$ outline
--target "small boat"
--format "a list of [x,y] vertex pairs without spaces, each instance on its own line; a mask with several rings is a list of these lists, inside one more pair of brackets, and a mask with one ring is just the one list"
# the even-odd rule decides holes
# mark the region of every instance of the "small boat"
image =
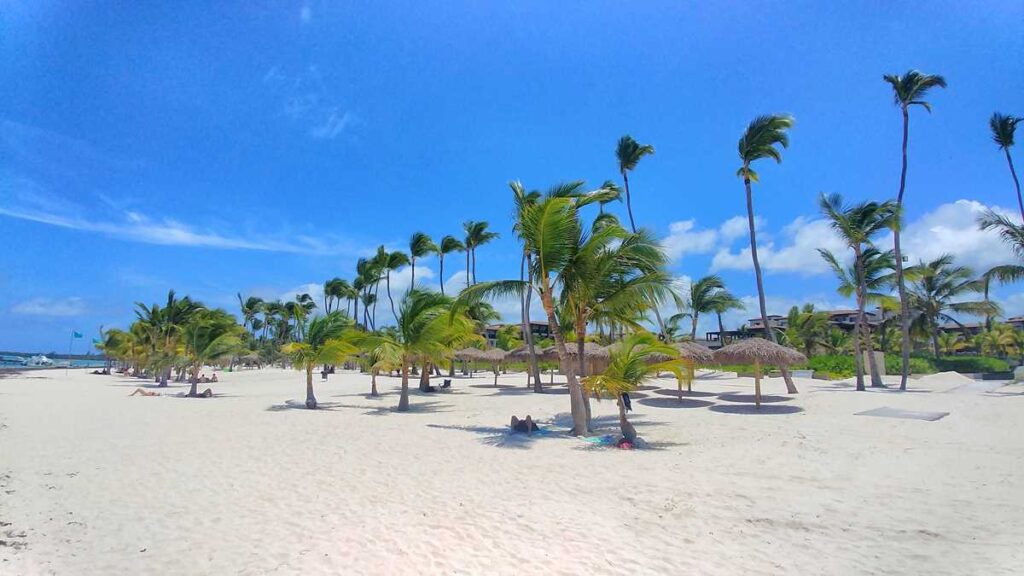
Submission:
[[37,355],[30,358],[25,364],[28,366],[35,366],[39,367],[44,366],[54,366],[55,362],[44,355]]
[[19,356],[7,355],[0,355],[0,365],[18,365],[23,366],[27,364],[27,359],[23,357]]

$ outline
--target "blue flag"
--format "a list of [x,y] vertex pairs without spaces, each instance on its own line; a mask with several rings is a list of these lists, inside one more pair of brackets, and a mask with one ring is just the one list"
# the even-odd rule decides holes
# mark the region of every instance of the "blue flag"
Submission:
[[73,330],[72,335],[72,337],[78,339],[83,338],[83,337],[82,333]]

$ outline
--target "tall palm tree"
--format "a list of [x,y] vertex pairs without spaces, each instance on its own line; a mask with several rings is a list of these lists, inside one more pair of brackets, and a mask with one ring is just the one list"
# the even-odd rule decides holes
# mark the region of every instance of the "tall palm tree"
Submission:
[[438,248],[427,234],[422,232],[415,232],[410,239],[409,246],[409,259],[411,266],[411,276],[410,289],[415,287],[415,273],[416,259],[420,258],[432,253],[438,252]]
[[189,397],[198,397],[197,384],[202,366],[214,361],[231,356],[241,350],[243,346],[241,336],[246,330],[236,324],[234,317],[222,310],[199,309],[183,327],[183,342],[191,369]]
[[636,233],[637,229],[634,219],[631,207],[631,197],[628,177],[628,173],[634,170],[641,159],[649,155],[653,155],[655,152],[654,146],[648,144],[642,145],[637,142],[629,135],[625,135],[618,140],[616,151],[616,155],[619,167],[619,171],[623,178],[626,199],[627,211],[629,216],[632,232]]
[[[869,328],[865,319],[865,306],[868,298],[867,273],[866,265],[888,264],[888,258],[881,257],[874,261],[865,258],[865,250],[873,247],[872,241],[875,236],[883,231],[897,229],[899,220],[899,207],[893,202],[864,202],[846,207],[840,194],[821,195],[819,201],[820,208],[832,228],[854,253],[854,278],[855,286],[853,292],[856,296],[858,312],[856,329],[863,339],[863,344],[867,347],[872,387],[884,387],[873,353]],[[858,389],[863,389],[863,371],[860,354],[860,338],[854,337],[854,343],[856,356],[855,361],[858,368]],[[819,250],[840,277],[844,274],[842,268],[837,266],[837,260],[828,250]],[[875,249],[873,256],[881,254]],[[878,268],[872,272],[882,272]]]
[[243,300],[242,296],[239,292],[237,295],[243,320],[243,327],[248,329],[256,318],[256,315],[262,311],[263,301],[260,297],[251,296]]
[[1005,154],[1011,175],[1015,185],[1021,217],[1024,221],[1024,198],[1022,198],[1021,187],[1014,166],[1010,152],[1010,148],[1014,145],[1014,137],[1016,125],[1024,119],[1020,117],[1015,117],[998,113],[994,113],[989,122],[992,135],[994,141]]
[[[384,261],[384,265],[386,285],[386,291],[392,312],[397,322],[397,314],[390,289],[390,273],[410,263],[410,258],[404,253],[400,251],[395,251],[388,254]],[[414,263],[413,265],[413,279],[414,277]]]
[[[756,118],[750,123],[738,143],[738,151],[742,164],[736,174],[743,179],[745,189],[751,252],[758,292],[760,312],[766,338],[773,342],[777,341],[775,333],[768,324],[764,287],[761,269],[758,257],[751,183],[760,181],[759,176],[751,167],[753,162],[767,158],[781,164],[782,158],[781,152],[777,147],[788,148],[789,141],[787,132],[794,124],[794,119],[788,115],[764,115]],[[788,370],[782,369],[788,393],[796,393],[797,389],[790,378]]]
[[[911,70],[903,75],[884,75],[883,80],[889,84],[893,90],[894,102],[900,109],[903,121],[902,140],[902,160],[899,191],[896,203],[902,212],[908,162],[909,112],[910,106],[920,106],[930,113],[932,108],[925,98],[929,91],[937,87],[946,88],[946,82],[942,76],[925,74],[915,70]],[[898,226],[894,231],[894,252],[896,268],[896,278],[901,307],[900,311],[902,344],[901,377],[900,390],[905,390],[909,372],[909,357],[911,345],[910,336],[910,314],[903,269],[900,231]]]
[[965,296],[982,292],[982,285],[974,278],[974,274],[969,267],[955,265],[951,255],[946,254],[929,262],[922,262],[907,271],[907,276],[914,279],[908,290],[908,294],[916,328],[931,336],[934,354],[937,358],[941,352],[939,344],[940,321],[961,325],[953,313],[980,316],[993,312],[992,304],[981,301],[962,301]]
[[743,302],[727,290],[720,290],[716,295],[713,304],[713,311],[715,312],[719,329],[719,338],[722,345],[727,344],[725,337],[725,330],[722,315],[731,310],[744,310],[746,307]]
[[324,309],[325,313],[330,313],[336,302],[339,310],[341,300],[345,298],[349,285],[347,281],[340,278],[336,277],[325,282],[323,290],[324,294]]
[[462,313],[452,309],[452,298],[421,289],[412,289],[404,295],[399,305],[399,314],[394,332],[378,335],[367,335],[356,340],[364,350],[370,351],[374,359],[383,366],[400,366],[402,378],[400,398],[397,411],[409,410],[409,371],[412,365],[418,362],[429,363],[439,363],[451,355],[454,348],[476,339],[473,322]]
[[724,283],[718,275],[709,275],[690,283],[686,311],[672,317],[671,322],[677,317],[681,320],[688,317],[691,319],[691,326],[690,339],[695,341],[699,314],[714,312],[716,308],[716,298],[724,288]]
[[[528,209],[535,205],[541,196],[540,191],[533,191],[527,192],[519,181],[510,181],[509,186],[513,194],[514,208],[514,217],[513,232],[523,245],[520,269],[520,281],[526,284],[526,274],[532,260],[532,249],[521,233],[522,220]],[[543,392],[542,385],[540,379],[540,371],[532,329],[532,322],[530,318],[530,309],[533,289],[524,289],[520,294],[522,332],[527,348],[529,367],[528,385],[532,377],[534,392]]]
[[464,252],[466,248],[463,242],[451,235],[447,235],[442,238],[438,248],[439,270],[441,294],[444,295],[444,286],[445,282],[444,269],[444,259],[446,255],[455,252]]
[[487,221],[468,221],[463,224],[466,236],[464,244],[465,244],[467,256],[467,286],[471,285],[476,283],[476,249],[480,246],[490,242],[500,236],[498,233],[486,230],[489,225]]
[[657,337],[647,332],[638,332],[631,335],[612,349],[608,367],[603,373],[587,376],[582,379],[585,390],[599,399],[605,395],[616,399],[619,415],[620,430],[624,438],[631,442],[635,442],[637,435],[635,429],[628,420],[623,395],[635,390],[639,385],[663,372],[669,372],[675,375],[679,381],[683,380],[684,363],[679,357],[679,351],[670,345],[659,341]]
[[306,376],[306,399],[305,404],[308,409],[316,409],[318,405],[313,388],[313,371],[316,366],[322,364],[339,364],[355,356],[359,350],[352,344],[342,339],[344,333],[348,325],[348,320],[337,311],[312,318],[304,341],[287,343],[281,351],[290,357],[296,369],[305,370]]

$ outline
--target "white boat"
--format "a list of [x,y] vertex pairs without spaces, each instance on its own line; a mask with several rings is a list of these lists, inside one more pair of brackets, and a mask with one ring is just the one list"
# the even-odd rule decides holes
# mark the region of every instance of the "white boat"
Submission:
[[55,362],[44,355],[37,355],[30,357],[26,363],[27,366],[54,366]]
[[27,363],[27,359],[23,357],[19,356],[7,355],[0,355],[0,364],[15,365],[24,365]]

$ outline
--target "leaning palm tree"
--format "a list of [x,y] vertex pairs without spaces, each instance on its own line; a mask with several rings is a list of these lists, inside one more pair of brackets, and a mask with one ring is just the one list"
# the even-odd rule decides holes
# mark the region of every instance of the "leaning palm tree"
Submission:
[[191,370],[189,397],[198,397],[197,387],[200,371],[204,365],[233,355],[243,348],[241,336],[245,333],[245,328],[237,325],[234,317],[222,310],[212,310],[202,309],[193,314],[183,329],[182,339]]
[[616,155],[619,167],[619,171],[623,178],[627,209],[630,221],[632,232],[636,233],[637,229],[634,219],[631,207],[631,198],[628,177],[628,173],[634,170],[641,159],[646,156],[655,154],[655,148],[651,145],[642,145],[637,142],[629,135],[625,135],[619,139],[616,150]]
[[468,221],[463,224],[465,233],[465,245],[467,257],[467,286],[476,283],[476,249],[480,246],[490,242],[499,237],[498,233],[486,230],[490,224],[486,221]]
[[341,338],[349,324],[344,316],[336,311],[326,315],[313,318],[309,325],[304,341],[287,343],[281,351],[289,357],[296,369],[305,370],[306,376],[306,399],[305,404],[308,409],[316,409],[318,405],[313,388],[313,371],[316,366],[322,364],[340,364],[358,354],[358,348]]
[[447,235],[442,238],[437,252],[439,261],[439,270],[441,294],[444,295],[444,286],[445,282],[444,271],[444,259],[446,255],[455,252],[464,252],[466,248],[463,242],[451,235]]
[[656,336],[647,332],[637,332],[629,336],[611,350],[608,368],[602,373],[584,377],[582,380],[585,391],[600,400],[604,396],[615,398],[618,408],[620,429],[623,437],[631,442],[636,442],[636,430],[628,420],[623,395],[634,390],[645,381],[656,377],[663,372],[670,372],[681,382],[683,378],[684,361],[679,356],[679,350],[668,344],[660,342]]
[[390,276],[391,272],[396,271],[400,268],[410,263],[410,258],[404,253],[400,251],[395,251],[387,254],[386,258],[383,259],[385,275],[386,291],[392,312],[397,322],[397,314],[390,289]]
[[[742,164],[736,174],[744,180],[751,251],[758,293],[760,312],[766,338],[773,342],[777,341],[775,333],[768,324],[764,286],[761,269],[758,257],[751,183],[760,181],[759,176],[751,167],[753,162],[766,158],[775,160],[779,164],[782,160],[781,151],[777,147],[788,148],[789,141],[787,132],[794,124],[794,119],[788,115],[764,115],[756,118],[750,123],[738,143],[738,151]],[[797,389],[790,378],[788,370],[782,369],[788,393],[796,393]]]
[[939,344],[940,322],[949,322],[960,325],[959,320],[952,314],[963,314],[981,316],[994,312],[993,304],[980,301],[964,301],[965,296],[982,292],[981,283],[975,279],[974,274],[969,267],[955,265],[951,255],[947,254],[929,262],[923,262],[907,270],[907,276],[914,279],[908,290],[908,294],[916,328],[921,332],[931,335],[934,355],[938,358],[942,351]]
[[462,313],[452,309],[452,298],[421,289],[412,289],[404,296],[399,305],[399,312],[395,331],[381,335],[367,335],[356,340],[362,348],[370,352],[376,363],[382,366],[394,366],[400,368],[402,378],[400,398],[397,411],[409,410],[409,371],[413,364],[419,362],[436,364],[450,356],[453,350],[477,338],[473,322]]
[[411,274],[410,289],[415,287],[415,273],[416,259],[421,258],[432,253],[438,252],[438,248],[427,233],[421,232],[415,232],[410,239],[409,246],[409,262],[411,266]]
[[[902,142],[902,160],[899,192],[897,198],[897,204],[902,212],[908,162],[909,112],[910,106],[920,106],[930,113],[932,108],[925,98],[930,90],[937,87],[946,88],[946,82],[942,76],[925,74],[915,70],[911,70],[903,75],[884,75],[883,80],[889,84],[893,90],[894,102],[900,109],[903,121]],[[905,284],[899,227],[894,230],[894,252],[896,268],[896,279],[900,302],[901,333],[902,341],[901,380],[900,389],[905,391],[909,372],[909,357],[911,345],[910,336],[910,317],[909,304]]]
[[1010,148],[1014,145],[1014,137],[1016,125],[1024,119],[1020,117],[1015,117],[998,113],[994,113],[989,122],[992,135],[994,141],[1005,154],[1011,175],[1015,185],[1022,220],[1024,220],[1024,198],[1022,198],[1021,187],[1014,166],[1010,152]]
[[[867,349],[872,387],[884,387],[872,348],[870,333],[865,317],[865,307],[868,297],[868,273],[873,272],[875,277],[884,270],[883,265],[888,265],[890,261],[886,255],[874,250],[871,254],[874,260],[867,258],[865,251],[873,248],[872,241],[881,231],[898,229],[899,209],[894,201],[879,202],[869,201],[846,207],[840,194],[822,195],[819,200],[820,209],[832,228],[852,251],[854,256],[853,292],[856,296],[858,312],[856,329],[861,335],[854,338],[857,372],[857,389],[863,389],[863,368],[860,353],[861,337]],[[828,250],[819,250],[841,279],[844,272],[833,255]]]
[[[537,203],[541,196],[539,191],[527,191],[519,181],[512,181],[508,184],[513,195],[514,207],[514,217],[513,232],[523,245],[520,268],[520,276],[519,280],[525,284],[527,271],[532,267],[532,250],[527,241],[521,234],[521,225],[522,219],[526,212]],[[543,391],[540,379],[540,370],[532,330],[532,322],[530,318],[530,308],[533,293],[533,289],[523,289],[520,294],[520,298],[522,334],[526,344],[529,365],[527,383],[532,379],[534,392],[539,393]]]

